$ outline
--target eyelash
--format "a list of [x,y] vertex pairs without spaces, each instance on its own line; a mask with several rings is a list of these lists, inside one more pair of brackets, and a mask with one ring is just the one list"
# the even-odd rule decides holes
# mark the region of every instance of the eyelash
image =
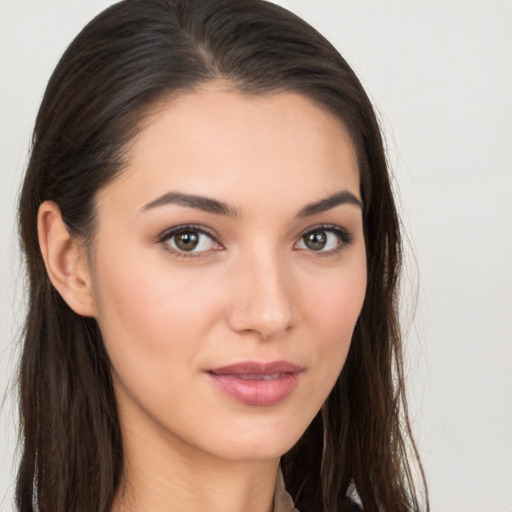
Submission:
[[[186,224],[171,228],[165,231],[155,240],[175,256],[186,258],[194,258],[203,256],[207,251],[190,252],[177,249],[170,246],[169,241],[179,233],[188,232],[196,233],[207,236],[212,239],[213,243],[221,247],[218,250],[224,250],[222,242],[219,236],[214,232],[200,225],[190,224]],[[319,224],[321,225],[311,227],[301,234],[294,246],[298,243],[303,242],[306,236],[316,232],[334,233],[339,241],[337,247],[326,251],[320,250],[316,251],[308,248],[300,249],[311,253],[317,256],[324,257],[337,254],[352,243],[354,239],[353,235],[343,228],[339,226],[330,224]]]
[[217,250],[224,250],[219,236],[214,232],[202,226],[193,224],[186,224],[184,225],[177,226],[163,232],[157,239],[157,243],[162,244],[166,250],[179,257],[188,258],[192,258],[204,256],[205,251],[193,252],[181,251],[170,246],[169,242],[172,238],[180,233],[191,232],[208,236],[216,244],[223,248]]
[[306,236],[316,232],[334,233],[338,240],[338,245],[332,249],[324,251],[322,250],[316,251],[309,249],[303,249],[318,257],[326,257],[340,253],[344,249],[354,242],[354,236],[345,229],[339,226],[331,224],[320,224],[320,225],[309,228],[301,235],[296,243],[303,242]]

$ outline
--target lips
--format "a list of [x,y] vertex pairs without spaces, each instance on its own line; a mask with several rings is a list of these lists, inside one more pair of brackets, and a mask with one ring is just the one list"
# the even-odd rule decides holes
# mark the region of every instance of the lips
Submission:
[[222,392],[231,398],[244,405],[261,406],[267,406],[274,405],[284,400],[293,392],[297,385],[304,368],[286,361],[278,361],[267,363],[261,363],[248,361],[213,369],[207,372],[214,385]]

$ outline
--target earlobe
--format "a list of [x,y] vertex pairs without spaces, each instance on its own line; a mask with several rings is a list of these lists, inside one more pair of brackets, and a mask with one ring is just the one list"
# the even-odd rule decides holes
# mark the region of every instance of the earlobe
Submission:
[[60,210],[57,204],[51,201],[45,201],[40,205],[38,215],[38,234],[40,249],[50,281],[71,309],[81,316],[95,316],[96,311],[93,297],[88,260],[85,248],[78,243],[69,233],[62,218]]

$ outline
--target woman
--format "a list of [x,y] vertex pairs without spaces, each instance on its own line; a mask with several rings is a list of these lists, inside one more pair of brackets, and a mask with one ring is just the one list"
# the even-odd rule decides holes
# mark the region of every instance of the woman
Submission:
[[336,50],[310,26],[284,9],[259,0],[126,0],[104,11],[80,33],[62,57],[48,85],[35,125],[32,153],[20,200],[20,231],[29,274],[30,298],[20,379],[23,450],[18,476],[17,501],[19,511],[150,511],[170,510],[333,511],[356,510],[358,500],[365,511],[421,510],[422,494],[416,487],[409,459],[418,460],[410,434],[404,391],[396,289],[400,263],[400,234],[377,120],[360,83]]

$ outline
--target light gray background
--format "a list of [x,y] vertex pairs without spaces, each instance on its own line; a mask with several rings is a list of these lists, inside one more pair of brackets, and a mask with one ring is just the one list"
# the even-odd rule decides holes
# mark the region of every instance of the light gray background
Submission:
[[[311,22],[336,45],[358,74],[378,109],[387,141],[390,161],[395,171],[406,228],[410,238],[404,311],[411,312],[415,295],[415,282],[419,282],[417,313],[409,334],[408,363],[413,420],[430,485],[432,511],[512,512],[512,262],[512,4],[511,0],[280,0],[282,4]],[[0,0],[0,315],[0,397],[4,393],[16,364],[15,340],[23,318],[23,278],[19,269],[14,212],[19,185],[26,163],[30,132],[46,81],[63,50],[88,19],[112,2],[107,0]],[[9,396],[2,408],[0,422],[0,510],[12,511],[15,406]]]

